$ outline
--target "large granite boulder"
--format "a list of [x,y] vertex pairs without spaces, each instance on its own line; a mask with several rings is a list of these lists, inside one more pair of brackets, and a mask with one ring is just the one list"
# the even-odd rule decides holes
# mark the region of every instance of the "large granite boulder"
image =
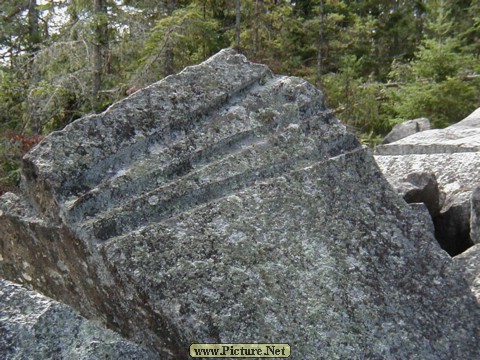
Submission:
[[0,359],[26,359],[30,360],[63,359],[88,360],[93,359],[130,360],[159,359],[154,353],[124,339],[117,334],[85,319],[79,315],[69,307],[46,297],[36,292],[28,290],[16,284],[0,279]]
[[467,359],[480,358],[480,314],[477,302],[449,256],[441,250],[425,223],[393,190],[377,166],[371,153],[325,108],[322,93],[301,79],[274,75],[265,66],[253,63],[229,49],[200,64],[137,92],[100,114],[81,119],[46,138],[24,158],[22,195],[5,195],[1,200],[0,235],[1,275],[39,290],[70,305],[89,318],[99,319],[126,337],[157,351],[163,359],[186,359],[189,344],[206,342],[237,343],[290,343],[293,359]]
[[473,190],[479,186],[480,170],[480,108],[465,119],[447,128],[423,131],[386,145],[376,147],[376,161],[389,181],[408,202],[424,202],[430,210],[435,226],[435,234],[443,249],[453,256],[462,252],[474,244],[480,241],[479,236],[478,197],[472,197]]

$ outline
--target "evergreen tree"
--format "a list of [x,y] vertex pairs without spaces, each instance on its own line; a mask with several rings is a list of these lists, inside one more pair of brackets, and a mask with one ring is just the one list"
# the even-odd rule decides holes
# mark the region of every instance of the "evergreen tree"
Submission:
[[103,73],[107,71],[108,63],[107,65],[108,51],[108,17],[106,0],[94,0],[93,19],[94,17],[93,34],[94,32],[93,41],[93,74],[92,97],[93,109],[101,108],[101,101],[99,94],[102,89]]
[[[207,18],[203,8],[196,3],[193,3],[185,7],[173,11],[171,15],[164,16],[158,21],[151,31],[149,37],[145,43],[144,54],[142,61],[142,65],[134,79],[135,85],[141,86],[148,84],[172,73],[179,71],[186,66],[200,62],[220,49],[218,42],[218,38],[217,33],[219,26],[218,22],[211,18]],[[164,63],[168,63],[167,68]]]
[[396,109],[400,119],[406,119],[424,116],[429,118],[435,126],[443,127],[460,120],[480,105],[479,96],[479,81],[467,81],[468,75],[473,74],[478,66],[474,58],[462,45],[462,40],[454,28],[454,22],[452,18],[451,4],[445,1],[433,2],[429,4],[429,15],[426,26],[427,30],[426,36],[419,47],[414,60],[408,66],[408,79],[396,78],[397,81],[408,80],[401,86],[400,91],[396,96]]

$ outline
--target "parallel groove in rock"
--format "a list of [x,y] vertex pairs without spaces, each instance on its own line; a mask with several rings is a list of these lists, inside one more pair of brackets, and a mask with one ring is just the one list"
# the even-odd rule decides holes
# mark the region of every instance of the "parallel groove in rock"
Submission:
[[[169,129],[163,128],[158,132],[136,142],[135,144],[127,146],[105,159],[86,171],[83,177],[83,182],[91,183],[95,186],[106,180],[103,178],[99,178],[98,175],[105,174],[111,174],[116,172],[123,167],[129,164],[144,158],[148,151],[149,147],[157,141],[161,141],[175,133],[182,133],[190,132],[196,127],[205,126],[204,120],[209,119],[212,114],[216,113],[222,108],[229,108],[233,104],[225,97],[221,97],[214,102],[208,105],[210,106],[191,110],[180,115],[184,118],[184,123],[170,123]],[[240,89],[236,96],[242,98],[248,96],[253,89],[258,87],[258,78],[252,83],[248,83],[245,87]],[[185,137],[181,137],[177,140],[167,145],[173,147]],[[167,119],[170,114],[163,114]]]
[[[123,153],[113,155],[100,165],[93,166],[82,179],[77,179],[77,187],[81,190],[91,189],[67,205],[68,213],[67,217],[76,222],[86,208],[87,214],[103,210],[102,208],[88,209],[88,203],[95,202],[97,206],[102,204],[109,207],[116,205],[116,197],[111,195],[122,193],[122,185],[117,183],[116,174],[122,171],[122,167],[132,167],[138,169],[136,162],[140,161],[144,168],[151,162],[153,171],[142,174],[142,178],[128,180],[127,188],[131,191],[133,196],[139,193],[151,190],[155,187],[144,184],[149,178],[158,182],[162,177],[169,177],[183,168],[200,166],[200,162],[209,161],[211,157],[219,158],[235,151],[234,147],[242,147],[242,142],[257,141],[272,132],[285,121],[285,114],[279,119],[272,119],[276,114],[262,114],[258,109],[265,94],[272,93],[279,99],[278,112],[285,112],[284,103],[283,82],[290,79],[282,77],[269,81],[262,85],[257,83],[251,84],[233,96],[225,103],[210,107],[209,112],[199,117],[214,119],[208,122],[198,119],[196,127],[190,130],[190,134],[186,136],[187,130],[177,131],[179,135],[163,134],[166,139],[173,137],[174,142],[165,144],[165,138],[160,145],[157,136],[151,136],[141,152],[137,143],[128,156]],[[229,128],[229,123],[225,120],[231,115],[228,110],[239,106],[245,113],[242,118],[232,118],[239,130]],[[258,116],[266,116],[269,122],[253,127],[249,124],[251,115]],[[214,132],[225,133],[225,137],[217,139],[215,143],[211,144],[211,139],[205,138],[204,134]],[[101,179],[95,179],[87,174],[97,172],[111,176]],[[161,145],[165,148],[156,155],[151,155],[150,148]],[[304,110],[300,107],[294,110],[300,115],[307,116],[313,114],[301,114]],[[324,114],[324,118],[327,123],[332,118],[331,114]],[[177,163],[169,164],[164,168],[159,163],[173,161]],[[88,186],[78,186],[78,183],[89,183]],[[115,168],[108,169],[111,163],[115,163]],[[103,197],[104,201],[95,201]],[[108,206],[106,202],[107,197],[109,201]]]
[[[139,232],[147,231],[161,227],[164,227],[166,222],[175,222],[178,218],[192,213],[196,211],[200,208],[204,207],[223,198],[245,190],[252,186],[260,186],[276,180],[280,173],[284,176],[299,176],[312,167],[319,167],[331,161],[349,161],[350,158],[355,157],[361,158],[366,150],[366,148],[356,146],[349,149],[348,151],[346,146],[343,151],[329,157],[318,157],[315,159],[309,158],[302,161],[292,162],[288,164],[273,166],[274,169],[270,175],[262,177],[262,174],[257,173],[247,174],[240,174],[235,178],[242,178],[249,175],[253,177],[257,177],[256,182],[254,179],[247,185],[235,189],[235,179],[231,178],[225,179],[224,183],[217,183],[212,185],[216,185],[221,189],[226,188],[226,190],[200,202],[192,193],[185,195],[190,197],[198,202],[194,204],[189,204],[178,211],[173,211],[167,215],[158,218],[154,221],[147,223],[140,224],[134,228],[126,229],[122,232],[115,233],[111,233],[102,240],[106,240],[99,243],[101,247],[108,247],[113,243],[127,239]],[[99,224],[92,220],[91,224]],[[233,188],[228,186],[233,184]],[[198,190],[204,190],[204,188]]]
[[[299,142],[297,155],[290,159],[285,151],[300,139],[295,137],[284,145],[284,148],[266,143],[262,146],[245,149],[192,171],[169,182],[165,181],[161,186],[153,190],[142,194],[115,208],[111,208],[78,225],[83,230],[88,232],[93,231],[94,238],[105,240],[112,236],[116,236],[143,226],[151,222],[159,222],[171,216],[213,200],[241,190],[267,178],[274,177],[299,168],[308,166],[315,162],[337,155],[338,151],[335,147],[322,149],[321,147],[308,148]],[[345,151],[351,150],[352,137],[345,136],[336,141],[328,141],[329,144],[335,144]],[[271,165],[258,166],[262,163]],[[227,173],[222,175],[222,171]]]
[[[289,94],[291,85],[306,85],[303,81],[286,77],[270,78],[261,85],[256,81],[243,88],[224,102],[210,106],[208,112],[198,115],[192,126],[192,120],[185,125],[171,124],[176,129],[162,134],[163,140],[156,134],[143,141],[142,151],[137,143],[128,156],[123,152],[113,155],[89,169],[80,181],[94,187],[81,196],[66,202],[63,217],[76,228],[79,236],[103,241],[158,221],[242,189],[260,181],[328,157],[336,155],[359,145],[351,135],[346,133],[343,125],[338,124],[332,113],[323,110],[321,98],[314,99],[319,105],[313,114],[311,104],[312,96],[319,95],[313,87],[305,87],[294,96]],[[314,135],[327,141],[301,145],[302,139]],[[278,104],[269,104],[268,112],[264,110],[264,98],[277,98]],[[295,107],[289,107],[289,101],[306,96],[307,101],[297,100]],[[292,159],[287,151],[293,146],[299,149]],[[107,171],[98,171],[107,169],[118,157],[123,157],[122,161],[117,161],[114,168]],[[345,135],[338,137],[337,129]],[[96,178],[88,174],[100,173]],[[297,132],[304,136],[299,138]],[[292,136],[296,139],[287,139]]]
[[[48,141],[42,142],[24,158],[24,169],[26,184],[35,184],[36,192],[44,190],[51,193],[55,203],[61,203],[74,195],[78,196],[89,191],[100,183],[111,171],[115,172],[126,164],[142,158],[151,143],[164,137],[166,131],[190,130],[193,124],[206,118],[207,113],[216,113],[222,106],[240,96],[244,96],[268,78],[274,78],[269,69],[263,65],[257,64],[253,65],[225,51],[228,64],[220,66],[214,62],[205,62],[199,72],[196,65],[186,69],[180,74],[170,76],[162,81],[138,92],[111,107],[103,114],[89,116],[66,127],[65,131],[52,133]],[[52,202],[48,199],[34,197],[40,211],[48,215]],[[230,68],[234,64],[240,69],[249,70],[239,72],[232,77]],[[82,136],[85,132],[88,136],[88,143]],[[184,83],[189,83],[190,87],[185,90]],[[62,169],[52,173],[52,168]],[[135,117],[135,123],[130,122]]]
[[[115,174],[111,177],[105,180],[96,187],[78,198],[68,209],[68,215],[70,219],[75,222],[79,221],[85,217],[93,216],[96,213],[104,210],[109,207],[117,205],[122,202],[122,195],[126,192],[134,196],[153,190],[157,187],[159,182],[163,179],[172,181],[184,175],[203,159],[228,153],[228,148],[237,140],[236,145],[254,138],[253,131],[249,130],[227,138],[207,149],[202,149],[192,154],[186,154],[181,157],[174,159],[163,167],[157,164],[162,160],[155,157],[148,159],[142,160],[140,165],[132,165],[121,175]],[[135,171],[140,167],[150,169],[140,176],[135,176]],[[96,204],[94,208],[89,208],[92,202]]]

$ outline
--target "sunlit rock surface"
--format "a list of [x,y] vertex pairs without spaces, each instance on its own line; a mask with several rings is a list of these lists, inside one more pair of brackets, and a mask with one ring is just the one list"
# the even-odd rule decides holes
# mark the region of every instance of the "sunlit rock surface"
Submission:
[[86,117],[47,137],[25,157],[22,196],[6,195],[1,200],[0,234],[3,276],[24,283],[70,305],[89,318],[101,319],[109,327],[161,354],[161,359],[186,359],[190,343],[290,343],[292,351],[291,359],[456,359],[479,358],[479,308],[464,278],[454,270],[451,258],[441,250],[425,224],[391,188],[370,154],[324,106],[321,92],[299,78],[273,75],[265,66],[253,63],[229,49],[198,65],[141,90],[99,115]]
[[391,131],[386,135],[381,144],[386,144],[394,142],[411,135],[422,131],[429,130],[431,127],[429,119],[425,118],[417,118],[419,119],[408,120],[400,124],[395,125]]

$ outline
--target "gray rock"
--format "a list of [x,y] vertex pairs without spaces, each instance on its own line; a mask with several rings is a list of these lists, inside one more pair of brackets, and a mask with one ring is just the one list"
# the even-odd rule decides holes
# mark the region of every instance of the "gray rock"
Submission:
[[476,152],[480,152],[480,109],[477,110],[461,121],[444,129],[436,129],[419,132],[401,139],[392,143],[377,146],[376,151],[376,155],[398,155],[421,154],[428,154]]
[[480,305],[480,244],[476,244],[463,253],[453,258],[458,270],[458,271],[463,273]]
[[450,129],[476,129],[480,128],[480,108],[476,110],[466,118],[461,121],[450,126]]
[[[478,222],[478,218],[471,210],[477,208],[472,199],[472,192],[479,184],[478,179],[480,175],[480,108],[463,120],[445,129],[437,130],[430,130],[412,135],[393,143],[376,147],[376,160],[384,174],[395,189],[408,201],[413,188],[417,195],[419,190],[423,197],[422,201],[431,209],[436,208],[431,212],[435,225],[435,233],[438,240],[444,249],[453,256],[463,252],[474,243],[473,236],[479,238],[474,228]],[[439,194],[435,189],[435,185],[428,186],[422,191],[411,181],[405,180],[422,174],[432,174],[437,179]],[[436,205],[437,192],[439,212]],[[432,208],[432,199],[435,204]]]
[[415,186],[406,180],[414,174],[424,173],[434,174],[438,184],[440,212],[431,212],[436,226],[436,235],[443,248],[453,256],[465,250],[473,244],[470,235],[470,228],[471,218],[470,213],[472,192],[478,184],[478,179],[480,175],[480,158],[479,153],[466,153],[438,154],[420,154],[389,156],[375,156],[377,163],[388,180],[401,196],[405,197]]
[[435,216],[438,215],[443,204],[444,200],[444,194],[440,192],[435,174],[431,172],[411,172],[402,178],[396,178],[392,177],[391,183],[397,191],[405,200],[408,204],[421,203],[425,204],[431,216]]
[[478,187],[473,190],[471,197],[470,218],[470,238],[474,244],[480,244],[480,187]]
[[412,120],[408,120],[400,124],[395,125],[391,131],[386,135],[381,144],[386,144],[391,143],[421,131],[430,130],[431,127],[429,119],[425,118],[419,118]]
[[[416,203],[418,202],[411,202],[413,203],[409,203],[410,208],[413,210],[418,218],[418,220],[422,225],[422,227],[428,231],[433,234],[435,231],[434,224],[432,220],[431,213],[427,206],[422,202]],[[437,241],[434,241],[434,244],[439,245]]]
[[479,358],[480,316],[478,305],[462,275],[454,271],[452,260],[439,248],[421,217],[397,196],[380,171],[371,155],[324,106],[321,92],[299,78],[275,76],[264,66],[252,63],[231,50],[224,50],[204,63],[167,78],[110,107],[105,113],[80,119],[63,130],[46,138],[24,158],[23,195],[0,198],[0,245],[4,275],[47,292],[92,318],[98,318],[128,338],[144,342],[162,354],[162,359],[186,359],[189,344],[205,342],[240,343],[289,343],[292,347],[291,359],[402,358],[419,357],[429,359]]
[[16,284],[0,279],[0,358],[5,360],[24,359],[34,360],[57,359],[126,359],[158,359],[158,355],[122,338],[117,334],[85,319],[80,316],[69,307],[59,303],[36,292],[28,290]]

